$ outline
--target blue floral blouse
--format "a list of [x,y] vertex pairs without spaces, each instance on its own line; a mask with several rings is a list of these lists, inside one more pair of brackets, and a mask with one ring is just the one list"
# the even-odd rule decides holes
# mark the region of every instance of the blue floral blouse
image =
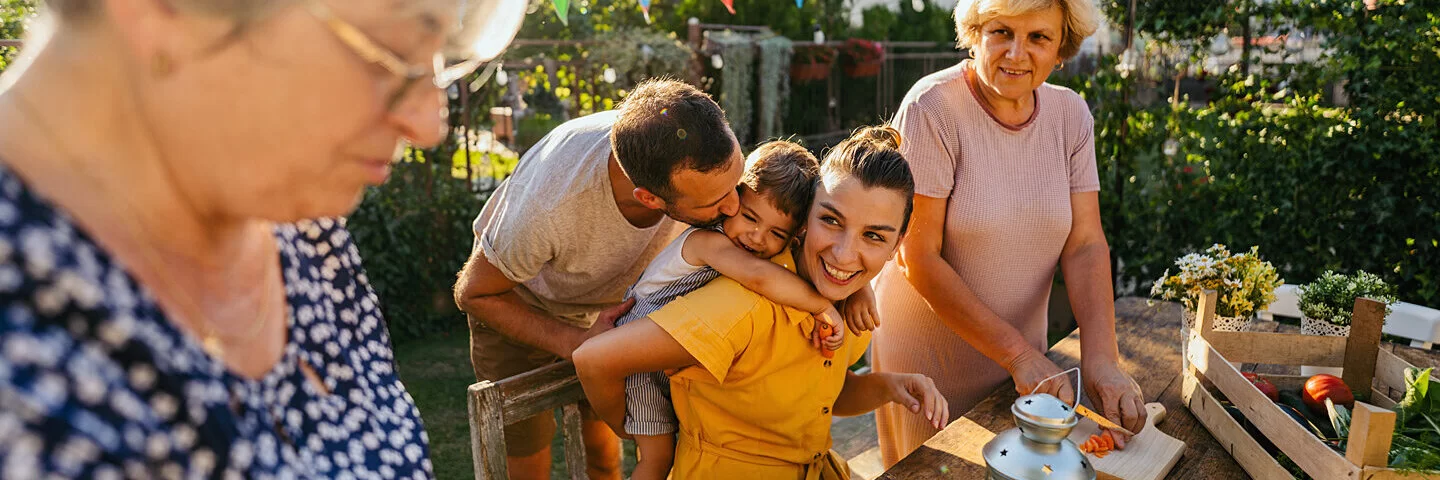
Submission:
[[[356,249],[342,221],[316,220],[276,228],[287,299],[289,338],[280,362],[259,381],[234,374],[168,321],[149,293],[63,213],[28,189],[17,175],[0,165],[0,479],[53,478],[432,478],[426,435],[417,408],[396,375],[389,335]],[[331,394],[317,390],[298,367],[301,361],[313,366]]]

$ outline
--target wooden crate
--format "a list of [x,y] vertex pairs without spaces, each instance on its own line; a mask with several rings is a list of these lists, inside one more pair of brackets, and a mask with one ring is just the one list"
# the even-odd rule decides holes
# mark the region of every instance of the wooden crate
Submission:
[[[1386,408],[1396,403],[1389,395],[1405,392],[1403,371],[1412,364],[1379,347],[1385,304],[1369,299],[1357,299],[1349,337],[1328,337],[1292,334],[1249,332],[1223,332],[1214,330],[1215,292],[1206,292],[1198,307],[1196,328],[1190,334],[1185,354],[1190,362],[1184,373],[1182,396],[1195,416],[1232,455],[1242,468],[1255,479],[1287,479],[1292,478],[1222,406],[1206,387],[1211,385],[1228,399],[1269,440],[1314,479],[1375,479],[1426,478],[1386,468],[1396,415]],[[1357,395],[1345,454],[1336,452],[1302,427],[1242,376],[1237,363],[1343,367],[1343,379]],[[1306,376],[1265,375],[1281,389],[1302,385]],[[1440,472],[1427,472],[1430,477],[1440,478]]]

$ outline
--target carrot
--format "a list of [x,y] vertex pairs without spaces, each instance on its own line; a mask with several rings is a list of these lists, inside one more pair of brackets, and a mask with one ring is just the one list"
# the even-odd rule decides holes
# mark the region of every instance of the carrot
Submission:
[[1113,450],[1115,444],[1114,439],[1110,432],[1111,431],[1106,430],[1099,436],[1104,450]]

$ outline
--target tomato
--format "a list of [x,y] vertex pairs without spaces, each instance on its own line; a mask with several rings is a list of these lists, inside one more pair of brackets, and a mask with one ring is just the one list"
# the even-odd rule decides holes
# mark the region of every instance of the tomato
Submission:
[[1340,378],[1327,374],[1318,374],[1307,379],[1302,392],[1302,398],[1307,407],[1318,416],[1328,417],[1328,411],[1325,405],[1325,399],[1329,399],[1335,404],[1353,408],[1354,397],[1350,389]]
[[1249,372],[1244,372],[1241,374],[1268,398],[1272,401],[1278,401],[1279,397],[1279,392],[1277,387],[1267,379],[1259,375]]

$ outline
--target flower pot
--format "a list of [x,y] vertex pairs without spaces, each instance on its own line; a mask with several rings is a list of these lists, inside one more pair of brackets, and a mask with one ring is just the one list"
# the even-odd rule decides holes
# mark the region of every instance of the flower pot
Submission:
[[[1214,318],[1216,331],[1223,331],[1236,332],[1243,331],[1244,327],[1253,319],[1253,315],[1247,316],[1227,317],[1216,315]],[[1195,312],[1188,310],[1183,312],[1183,330],[1188,331],[1195,328],[1196,322]]]
[[883,64],[883,60],[877,58],[869,60],[848,63],[844,65],[843,69],[845,74],[849,77],[855,78],[877,76]]
[[826,79],[830,73],[832,64],[828,63],[800,63],[796,64],[792,64],[790,73],[792,82],[799,83],[807,82]]
[[1320,320],[1311,318],[1302,314],[1301,321],[1301,332],[1306,335],[1327,336],[1348,336],[1350,329],[1350,325],[1337,325],[1324,320]]

